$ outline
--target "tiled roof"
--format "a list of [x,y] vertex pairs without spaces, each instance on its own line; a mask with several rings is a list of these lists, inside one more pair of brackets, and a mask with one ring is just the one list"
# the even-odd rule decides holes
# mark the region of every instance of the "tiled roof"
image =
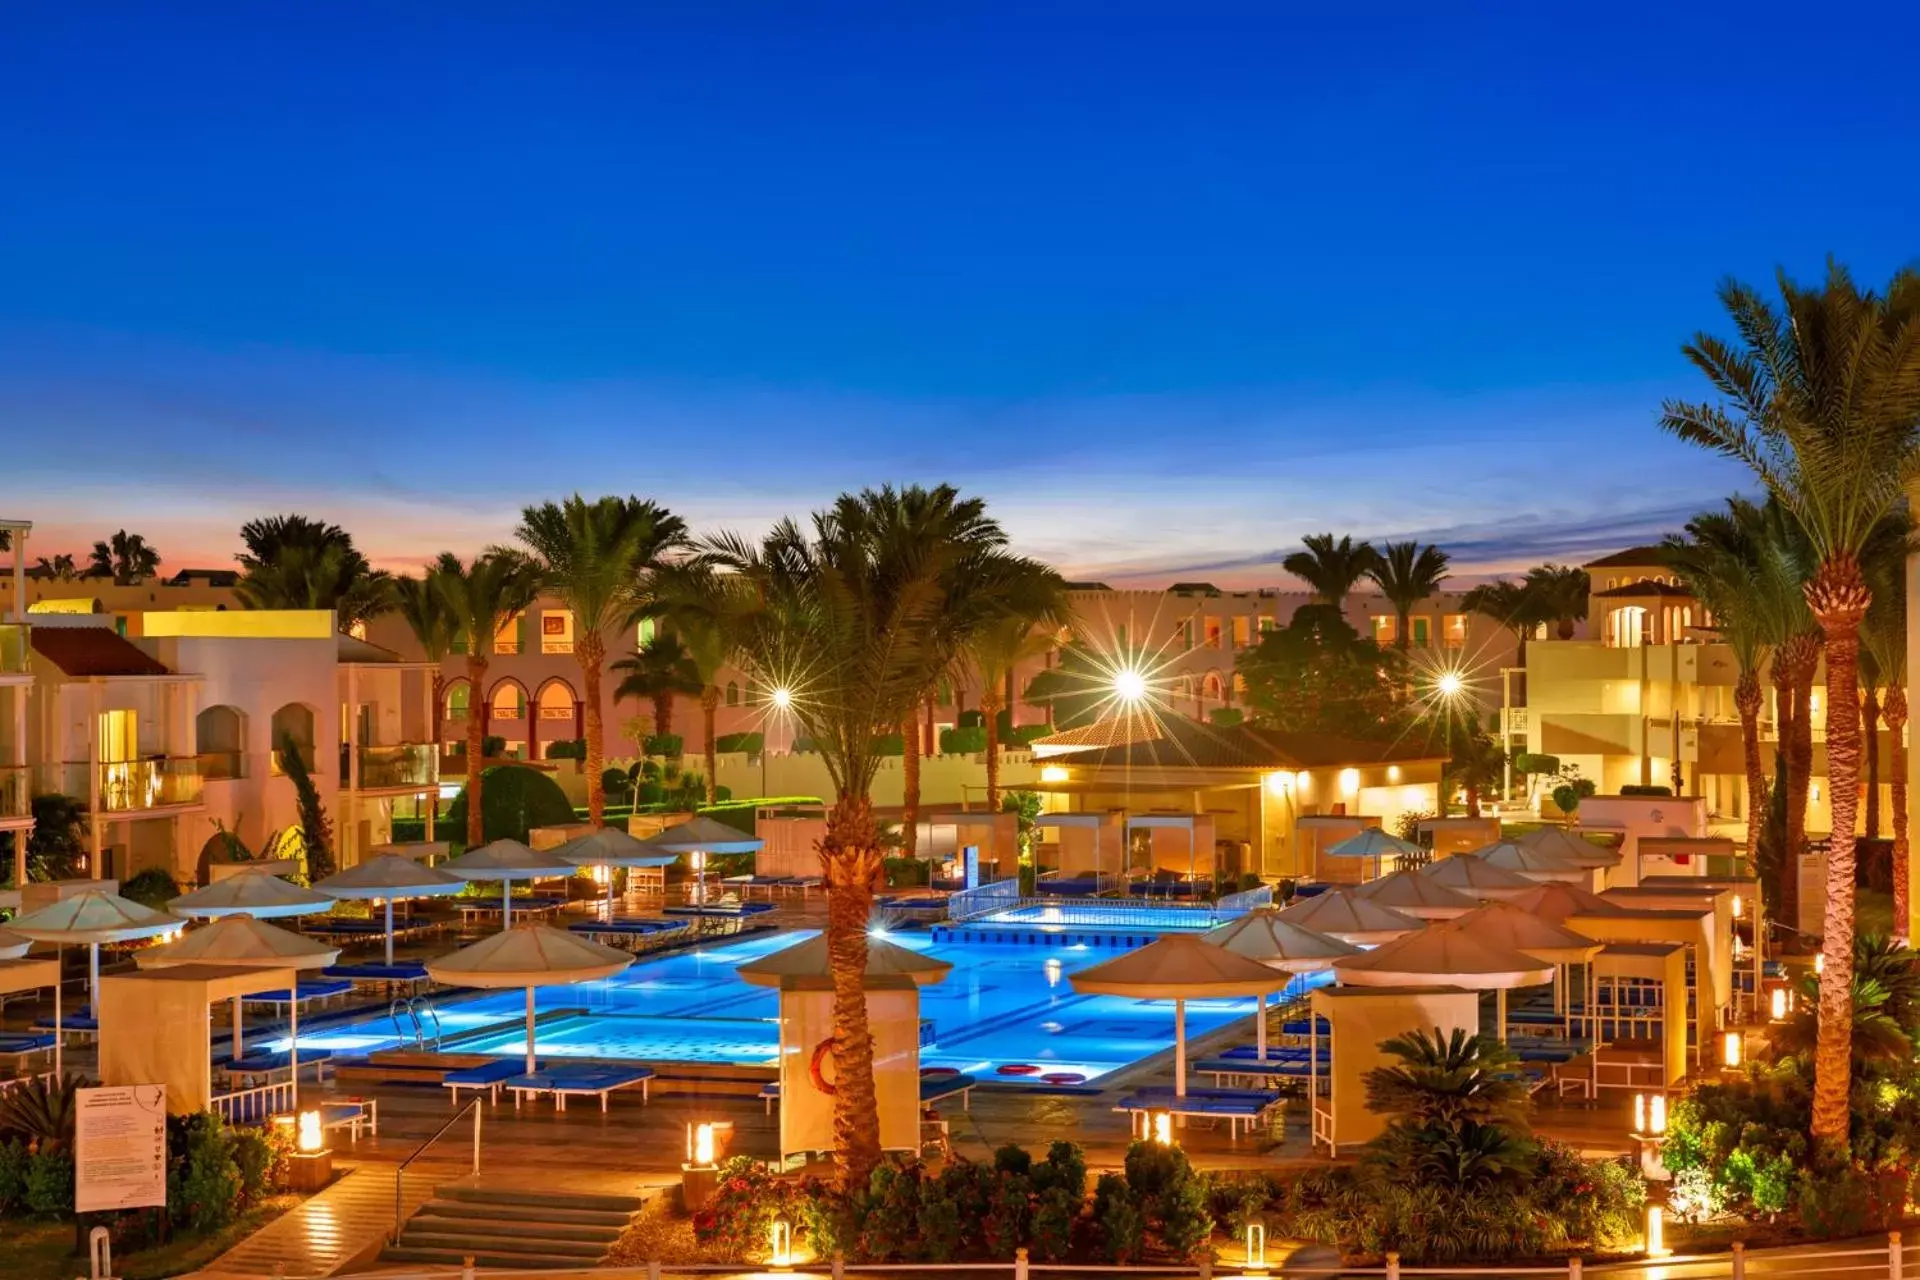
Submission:
[[1596,598],[1624,598],[1656,596],[1693,599],[1696,594],[1688,587],[1652,581],[1637,581],[1617,587],[1591,593]]
[[1636,567],[1662,565],[1666,563],[1666,549],[1656,545],[1629,548],[1588,562],[1583,567],[1589,569],[1615,567]]
[[1037,740],[1035,747],[1055,746],[1090,747],[1065,757],[1074,766],[1126,766],[1164,768],[1291,770],[1397,762],[1438,758],[1438,754],[1415,739],[1375,742],[1241,726],[1228,727],[1204,725],[1179,715],[1123,717]]
[[163,676],[169,674],[167,667],[115,632],[102,627],[62,627],[34,626],[29,629],[30,642],[34,651],[52,663],[68,676],[78,678],[101,676]]

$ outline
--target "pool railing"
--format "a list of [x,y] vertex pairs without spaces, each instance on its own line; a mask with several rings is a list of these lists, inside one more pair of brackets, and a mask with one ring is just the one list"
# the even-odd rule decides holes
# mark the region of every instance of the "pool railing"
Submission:
[[1021,895],[1017,879],[1008,879],[950,895],[947,905],[948,921],[957,924],[989,919],[1013,923],[1030,923],[1018,917],[1038,912],[1033,923],[1155,930],[1198,929],[1238,917],[1272,902],[1272,889],[1268,885],[1227,895],[1211,903],[1161,900],[1142,901],[1116,898],[1069,898]]

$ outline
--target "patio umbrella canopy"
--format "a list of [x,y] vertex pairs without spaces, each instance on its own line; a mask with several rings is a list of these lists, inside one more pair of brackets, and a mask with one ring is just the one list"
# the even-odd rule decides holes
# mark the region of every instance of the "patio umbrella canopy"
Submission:
[[306,969],[324,968],[337,960],[339,949],[243,914],[225,916],[208,925],[191,931],[178,941],[139,952],[135,961],[142,970],[197,963],[250,967]]
[[8,960],[24,958],[31,946],[33,940],[0,927],[0,960]]
[[689,820],[665,829],[644,841],[658,849],[676,853],[703,852],[717,854],[738,854],[758,852],[765,842],[729,825],[704,816],[697,816]]
[[1602,948],[1602,943],[1509,903],[1495,902],[1455,920],[1439,925],[1438,929],[1468,932],[1481,941],[1527,955],[1548,963],[1563,964],[1584,963]]
[[1498,990],[1547,984],[1553,978],[1553,966],[1525,954],[1479,938],[1471,932],[1455,928],[1438,928],[1411,935],[1363,954],[1334,961],[1334,968],[1342,984],[1370,986],[1455,986],[1476,990]]
[[1577,885],[1559,882],[1537,883],[1531,892],[1511,901],[1511,905],[1541,918],[1557,924],[1573,915],[1614,914],[1620,910],[1619,905]]
[[1489,865],[1510,871],[1538,882],[1551,880],[1578,883],[1589,879],[1592,870],[1553,854],[1545,853],[1513,840],[1502,840],[1472,851]]
[[[582,867],[633,868],[665,867],[677,861],[680,855],[651,845],[616,827],[604,827],[555,847],[550,852]],[[607,881],[606,907],[608,919],[612,919],[614,899],[613,877],[609,875]]]
[[385,963],[393,965],[393,901],[397,898],[415,898],[453,895],[465,888],[464,877],[395,853],[383,853],[317,882],[314,889],[341,899],[382,900],[385,906]]
[[1537,887],[1537,883],[1514,872],[1491,866],[1475,854],[1460,854],[1441,859],[1421,869],[1420,874],[1461,894],[1480,899],[1509,899],[1524,895]]
[[216,918],[244,913],[259,919],[297,916],[328,911],[337,900],[333,895],[296,885],[276,875],[256,872],[234,875],[171,899],[168,907],[178,914],[201,918]]
[[1517,837],[1515,843],[1575,865],[1590,869],[1619,867],[1623,860],[1622,850],[1604,847],[1577,835],[1562,826],[1546,826]]
[[1338,957],[1360,953],[1359,948],[1340,939],[1314,931],[1281,918],[1279,914],[1270,910],[1257,910],[1201,935],[1204,941],[1238,955],[1284,972],[1296,974],[1328,968]]
[[1263,997],[1283,988],[1290,978],[1284,973],[1188,934],[1167,934],[1148,945],[1070,975],[1068,980],[1077,993],[1118,996],[1142,1000],[1173,1000],[1175,1009],[1176,1094],[1186,1096],[1185,1000],[1198,998]]
[[534,988],[599,980],[621,972],[634,963],[631,954],[583,940],[570,933],[527,921],[425,965],[431,978],[443,984],[486,989],[526,988],[526,1070],[530,1075],[536,1069]]
[[1356,896],[1351,890],[1342,888],[1299,900],[1275,914],[1277,919],[1363,947],[1389,942],[1425,927],[1423,921],[1380,903]]
[[[826,935],[822,933],[738,966],[734,972],[739,978],[753,985],[799,989],[831,987],[831,972]],[[866,979],[888,985],[887,980],[906,980],[919,987],[944,981],[954,966],[948,962],[878,938],[869,937]]]
[[1346,858],[1379,858],[1418,855],[1425,852],[1419,845],[1397,838],[1378,826],[1367,828],[1356,834],[1340,841],[1322,851],[1320,856]]
[[580,866],[558,855],[557,850],[536,851],[519,841],[503,837],[447,861],[442,870],[469,880],[498,880],[502,883],[503,903],[503,932],[511,928],[511,885],[514,880],[531,880],[573,876]]
[[1417,870],[1407,869],[1356,887],[1353,891],[1356,896],[1420,919],[1432,920],[1451,919],[1467,913],[1480,905],[1477,899],[1456,891]]
[[155,911],[129,899],[102,891],[88,890],[15,918],[8,926],[12,932],[33,941],[61,944],[84,944],[89,946],[89,1008],[97,1013],[98,949],[102,943],[140,940],[185,927],[186,921],[170,914]]

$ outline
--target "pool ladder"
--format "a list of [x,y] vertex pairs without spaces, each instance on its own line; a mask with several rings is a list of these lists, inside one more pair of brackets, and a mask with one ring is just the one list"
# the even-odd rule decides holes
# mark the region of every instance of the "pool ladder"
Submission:
[[[415,1047],[421,1049],[432,1048],[436,1050],[440,1047],[443,1031],[436,1009],[432,1003],[420,997],[395,997],[390,1004],[389,1013],[397,1029],[404,1029],[400,1018],[403,1011],[413,1027]],[[422,1009],[435,1028],[431,1045],[428,1044],[421,1013]]]

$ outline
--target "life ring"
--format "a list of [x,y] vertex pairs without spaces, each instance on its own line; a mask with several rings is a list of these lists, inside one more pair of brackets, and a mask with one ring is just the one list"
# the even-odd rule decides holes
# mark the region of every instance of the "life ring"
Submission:
[[830,1036],[817,1043],[812,1053],[809,1068],[810,1082],[817,1091],[829,1096],[837,1095],[837,1086],[824,1078],[823,1066],[826,1059],[833,1050],[837,1042],[837,1037]]
[[1077,1085],[1085,1083],[1086,1078],[1085,1074],[1074,1072],[1053,1072],[1044,1074],[1040,1078],[1044,1083],[1055,1085]]
[[997,1074],[1004,1076],[1031,1076],[1039,1074],[1040,1068],[1032,1064],[1014,1063],[1012,1064],[1004,1064],[997,1068]]
[[921,1069],[920,1074],[921,1078],[930,1080],[939,1079],[949,1079],[960,1074],[958,1069],[950,1067],[927,1067]]

